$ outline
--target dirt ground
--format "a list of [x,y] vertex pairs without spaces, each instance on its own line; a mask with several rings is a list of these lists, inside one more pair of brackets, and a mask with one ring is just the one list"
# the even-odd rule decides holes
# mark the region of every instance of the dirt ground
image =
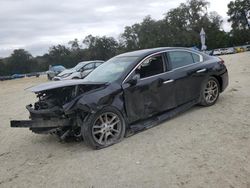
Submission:
[[222,56],[229,70],[230,84],[226,91],[221,95],[216,105],[209,107],[194,107],[190,110],[156,127],[125,139],[120,143],[108,148],[96,151],[89,148],[82,142],[60,143],[55,136],[34,134],[27,129],[18,129],[10,128],[9,121],[13,119],[28,119],[28,114],[24,106],[35,101],[35,95],[24,90],[24,88],[46,81],[46,78],[29,78],[0,82],[0,187],[88,187],[92,188],[105,187],[109,188],[126,187],[217,187],[242,187],[250,188],[250,52],[238,54]]

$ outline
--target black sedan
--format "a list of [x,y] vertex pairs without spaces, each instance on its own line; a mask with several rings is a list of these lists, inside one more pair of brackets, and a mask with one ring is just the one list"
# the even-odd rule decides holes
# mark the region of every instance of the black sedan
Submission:
[[131,52],[119,55],[109,60],[97,68],[83,80],[72,80],[51,82],[27,89],[37,94],[39,100],[33,105],[26,106],[30,114],[30,120],[15,120],[11,121],[11,127],[29,127],[33,132],[41,134],[47,134],[49,133],[58,135],[60,139],[65,139],[71,137],[84,140],[87,144],[96,149],[106,147],[118,142],[124,137],[154,126],[198,104],[204,106],[210,106],[216,103],[220,93],[224,91],[228,84],[228,73],[223,60],[217,57],[212,57],[200,52],[185,48],[156,48]]

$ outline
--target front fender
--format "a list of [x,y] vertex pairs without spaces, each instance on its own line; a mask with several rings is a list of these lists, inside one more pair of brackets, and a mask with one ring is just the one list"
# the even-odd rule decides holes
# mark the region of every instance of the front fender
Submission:
[[115,83],[112,83],[102,88],[96,89],[98,90],[88,92],[81,95],[77,97],[72,101],[68,103],[63,106],[64,112],[67,114],[73,113],[78,110],[81,110],[85,112],[94,113],[106,106],[113,106],[115,107],[122,112],[124,112],[124,106],[123,91],[120,85]]

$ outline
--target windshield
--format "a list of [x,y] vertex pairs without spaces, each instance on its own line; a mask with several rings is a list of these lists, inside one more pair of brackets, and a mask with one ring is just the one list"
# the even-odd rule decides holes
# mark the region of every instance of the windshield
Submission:
[[84,79],[85,81],[96,82],[112,82],[120,78],[125,70],[131,65],[131,63],[135,61],[138,57],[114,57],[101,65],[98,67],[92,72]]
[[49,70],[54,71],[62,71],[66,69],[62,66],[52,66],[54,67],[50,67]]

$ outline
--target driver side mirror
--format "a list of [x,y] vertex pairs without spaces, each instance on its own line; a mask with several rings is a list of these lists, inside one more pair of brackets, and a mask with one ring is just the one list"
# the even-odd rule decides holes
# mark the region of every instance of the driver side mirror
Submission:
[[132,85],[136,85],[139,79],[140,79],[140,75],[139,74],[135,74],[132,78],[133,79],[131,79],[126,83],[128,83]]

